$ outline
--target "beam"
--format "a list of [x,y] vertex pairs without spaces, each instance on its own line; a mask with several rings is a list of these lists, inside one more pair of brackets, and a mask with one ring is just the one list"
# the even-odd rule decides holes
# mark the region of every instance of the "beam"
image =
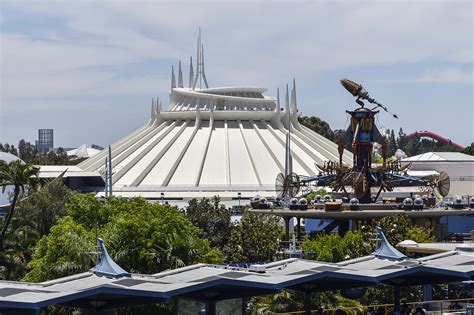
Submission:
[[243,128],[241,121],[242,120],[238,120],[237,122],[239,126],[241,136],[249,158],[251,164],[255,175],[260,186],[262,186],[262,183],[259,175],[253,158],[249,148],[248,144],[244,135]]
[[253,127],[256,133],[260,140],[263,144],[267,151],[270,155],[280,170],[280,172],[284,173],[284,167],[271,149],[267,142],[266,142],[261,134],[259,129],[256,123],[252,120],[250,120],[250,123]]
[[200,181],[202,174],[206,158],[208,151],[213,130],[214,126],[214,118],[212,108],[210,114],[209,133],[209,135],[206,144],[205,149],[201,158],[201,162],[195,182],[195,186],[199,186]]
[[190,137],[185,145],[182,150],[180,154],[174,163],[171,169],[166,176],[164,182],[163,180],[162,186],[168,186],[168,185],[170,181],[177,169],[187,151],[195,136],[200,127],[200,121],[197,119],[195,122],[195,126],[193,131]]
[[[176,120],[170,124],[168,122],[163,124],[153,132],[153,135],[147,135],[146,140],[145,138],[141,140],[129,149],[134,151],[145,143],[166,127],[168,128],[165,130],[154,140],[136,156],[128,163],[115,173],[113,177],[113,184],[117,183],[123,175],[127,172],[152,149],[165,137],[173,130],[177,123]],[[125,159],[128,155],[124,155]],[[119,164],[117,162],[116,166]]]
[[[292,150],[291,151],[291,152],[293,159],[297,161],[306,172],[312,176],[316,176],[316,174],[313,169],[312,169],[306,165],[302,159]],[[285,143],[277,134],[273,127],[268,124],[264,121],[261,121],[270,132],[283,147],[285,147]]]
[[182,125],[176,134],[171,138],[157,155],[153,158],[152,162],[147,165],[146,167],[137,177],[132,183],[131,186],[139,186],[140,184],[143,180],[156,165],[159,161],[182,133],[186,128],[190,121],[191,120],[186,120]]

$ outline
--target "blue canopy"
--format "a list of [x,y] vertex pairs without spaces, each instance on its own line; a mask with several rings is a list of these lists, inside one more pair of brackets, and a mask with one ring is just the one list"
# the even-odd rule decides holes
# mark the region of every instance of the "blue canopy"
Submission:
[[380,242],[379,247],[371,254],[376,257],[384,259],[395,260],[403,260],[407,258],[407,256],[406,256],[393,247],[386,238],[384,234],[382,229],[380,227],[376,227],[376,229]]
[[91,270],[93,273],[99,276],[111,277],[114,278],[130,276],[130,273],[127,272],[117,264],[113,260],[109,255],[102,239],[97,237],[97,241],[101,251],[101,256],[100,260],[97,265],[93,268]]

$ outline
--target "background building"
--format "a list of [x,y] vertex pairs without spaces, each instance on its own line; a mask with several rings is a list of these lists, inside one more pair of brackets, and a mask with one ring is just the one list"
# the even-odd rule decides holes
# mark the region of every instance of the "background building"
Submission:
[[39,153],[46,153],[53,149],[54,148],[54,144],[53,129],[39,129],[38,132],[38,139],[36,142],[36,147]]
[[423,172],[427,174],[425,175],[436,174],[444,170],[450,177],[451,182],[450,191],[450,195],[474,195],[474,156],[469,155],[457,152],[430,152],[402,159],[402,164],[411,163],[410,171],[415,174],[422,175]]

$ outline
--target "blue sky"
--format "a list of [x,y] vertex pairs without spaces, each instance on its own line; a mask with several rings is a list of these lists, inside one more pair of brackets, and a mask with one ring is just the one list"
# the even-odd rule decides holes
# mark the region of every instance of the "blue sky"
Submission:
[[269,88],[267,95],[275,95],[277,87],[282,88],[295,77],[297,82],[299,110],[305,115],[316,115],[329,122],[333,129],[343,129],[346,123],[345,110],[353,107],[351,96],[339,85],[339,79],[345,77],[364,84],[371,95],[386,105],[401,118],[396,120],[385,114],[380,115],[378,124],[398,130],[401,126],[406,132],[429,129],[465,146],[474,141],[473,1],[239,1],[173,1],[19,1],[0,2],[1,85],[0,96],[0,142],[16,143],[22,138],[34,142],[38,128],[54,128],[56,146],[73,147],[83,143],[110,144],[147,122],[152,98],[158,96],[167,104],[171,66],[183,60],[184,72],[188,71],[189,55],[194,57],[198,26],[202,27],[206,61],[206,74],[211,86],[257,86]]

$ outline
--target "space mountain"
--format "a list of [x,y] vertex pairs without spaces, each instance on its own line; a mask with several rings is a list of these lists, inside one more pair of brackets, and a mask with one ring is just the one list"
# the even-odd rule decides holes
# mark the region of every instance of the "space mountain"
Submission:
[[[203,46],[199,36],[196,73],[190,57],[188,87],[184,86],[183,70],[180,61],[176,76],[173,66],[171,76],[171,87],[167,109],[163,108],[162,102],[157,99],[152,101],[150,120],[142,127],[111,145],[110,155],[111,159],[110,171],[114,195],[129,197],[140,196],[149,199],[183,200],[219,195],[222,200],[251,197],[255,195],[275,196],[275,176],[281,172],[288,173],[288,151],[292,157],[291,167],[293,172],[314,176],[319,172],[314,163],[323,164],[327,161],[340,159],[336,144],[299,123],[298,116],[296,85],[294,79],[290,92],[287,85],[283,105],[280,105],[279,93],[274,97],[265,96],[266,89],[257,87],[209,87],[205,72]],[[108,155],[107,149],[77,165],[83,170],[105,172],[105,161]],[[345,151],[342,162],[352,165],[351,155]],[[291,148],[287,150],[286,137],[291,127]]]

